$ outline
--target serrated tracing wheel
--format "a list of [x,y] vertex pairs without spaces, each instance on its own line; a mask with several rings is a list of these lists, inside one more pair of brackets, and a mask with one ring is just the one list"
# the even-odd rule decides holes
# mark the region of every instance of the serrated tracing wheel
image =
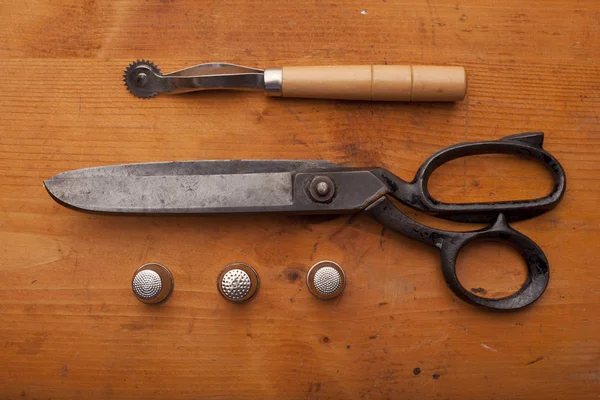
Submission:
[[151,98],[157,95],[156,91],[152,89],[148,90],[150,80],[152,76],[149,72],[159,75],[161,74],[160,69],[150,61],[146,60],[138,60],[131,63],[125,70],[123,76],[123,80],[128,90],[135,96],[141,98]]

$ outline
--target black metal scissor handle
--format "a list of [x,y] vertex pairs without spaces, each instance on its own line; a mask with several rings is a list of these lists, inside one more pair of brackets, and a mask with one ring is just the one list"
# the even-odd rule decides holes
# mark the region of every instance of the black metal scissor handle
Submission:
[[[556,206],[564,194],[566,186],[566,177],[563,169],[559,162],[542,147],[544,136],[543,132],[528,132],[505,137],[496,141],[468,142],[451,146],[436,153],[427,159],[419,169],[412,182],[406,182],[388,171],[383,169],[373,171],[392,191],[390,195],[407,206],[444,219],[461,222],[488,223],[494,221],[500,213],[504,214],[508,221],[513,221],[531,218],[549,211]],[[435,170],[447,162],[463,157],[484,154],[512,154],[522,156],[542,163],[551,174],[554,181],[554,186],[550,194],[544,197],[526,200],[460,204],[440,202],[431,196],[427,187],[429,179]]]
[[[391,189],[390,195],[408,206],[445,219],[466,222],[487,222],[491,224],[485,228],[468,232],[455,232],[436,229],[420,224],[400,212],[387,197],[382,197],[366,210],[385,226],[418,241],[434,246],[439,249],[442,261],[442,271],[448,287],[461,299],[472,304],[495,310],[513,310],[527,306],[539,298],[547,287],[549,279],[549,267],[548,260],[539,246],[526,236],[510,227],[506,221],[531,218],[551,210],[562,199],[566,186],[566,179],[564,171],[556,159],[542,148],[543,133],[526,133],[507,137],[497,141],[465,143],[452,146],[435,154],[427,160],[419,170],[414,180],[408,183],[385,170],[372,171]],[[555,185],[551,193],[545,197],[529,200],[488,203],[452,204],[439,202],[432,198],[427,190],[427,181],[436,168],[451,160],[464,156],[490,153],[513,154],[522,155],[542,162],[551,171]],[[460,250],[470,243],[477,240],[499,240],[509,244],[517,250],[527,264],[528,276],[525,282],[517,292],[503,298],[494,299],[477,296],[461,285],[456,272],[456,262]]]
[[[455,232],[436,229],[420,224],[408,217],[398,210],[388,198],[384,197],[376,202],[367,209],[377,220],[385,226],[418,241],[437,247],[440,252],[442,263],[442,271],[448,287],[461,299],[471,304],[494,310],[513,310],[527,306],[539,298],[546,289],[549,279],[549,265],[546,257],[540,247],[527,237],[509,226],[503,214],[498,214],[496,222],[483,229],[467,232]],[[486,298],[473,294],[460,283],[456,271],[456,263],[458,254],[462,248],[476,240],[498,240],[506,242],[514,247],[527,263],[528,277],[520,290],[506,297],[497,299]]]

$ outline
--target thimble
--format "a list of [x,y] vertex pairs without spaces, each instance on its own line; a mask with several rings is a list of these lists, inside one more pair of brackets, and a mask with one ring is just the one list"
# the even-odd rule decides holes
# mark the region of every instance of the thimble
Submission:
[[334,298],[338,296],[343,292],[346,282],[346,277],[344,272],[340,265],[332,261],[325,260],[318,262],[311,267],[307,275],[307,285],[311,293],[316,297],[323,300],[326,300]]
[[169,270],[161,264],[153,263],[147,263],[138,268],[133,276],[132,285],[132,289],[136,297],[141,301],[149,304],[162,302],[171,294],[174,284],[172,276]]
[[224,298],[235,303],[241,303],[249,301],[256,293],[259,287],[259,278],[257,273],[251,266],[241,263],[235,263],[227,266],[219,273],[217,280],[217,286],[219,291]]

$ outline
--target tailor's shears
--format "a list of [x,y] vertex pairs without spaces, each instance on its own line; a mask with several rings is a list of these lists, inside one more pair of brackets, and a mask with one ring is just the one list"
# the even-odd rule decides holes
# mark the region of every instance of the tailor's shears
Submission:
[[[440,251],[443,275],[449,288],[462,300],[485,308],[499,310],[519,309],[537,300],[547,287],[549,276],[548,260],[539,246],[530,239],[509,226],[508,222],[532,218],[553,209],[563,197],[566,185],[565,173],[558,161],[543,148],[543,133],[533,132],[508,136],[496,141],[470,142],[451,146],[434,154],[424,162],[411,182],[406,182],[383,168],[349,168],[325,161],[275,160],[197,161],[133,164],[88,168],[60,173],[45,182],[45,187],[53,198],[63,205],[84,211],[119,213],[228,213],[263,212],[318,214],[368,212],[385,226],[418,241],[434,246]],[[434,170],[449,161],[466,156],[491,153],[520,155],[542,163],[552,175],[554,187],[548,196],[529,200],[486,203],[454,204],[436,201],[428,192],[427,183]],[[504,241],[516,248],[527,264],[528,276],[520,290],[506,297],[494,299],[478,296],[460,285],[455,266],[459,251],[471,241],[492,239]],[[396,208],[391,198],[412,208],[447,220],[490,224],[485,228],[467,232],[458,232],[435,229],[412,220]]]

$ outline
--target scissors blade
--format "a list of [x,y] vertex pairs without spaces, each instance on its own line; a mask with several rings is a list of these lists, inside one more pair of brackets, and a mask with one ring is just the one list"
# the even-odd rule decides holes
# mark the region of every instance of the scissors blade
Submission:
[[[304,172],[317,173],[334,173],[347,170],[345,168],[326,161],[262,160],[241,160],[237,161],[201,161],[131,164],[81,169],[61,173],[44,182],[47,190],[54,199],[63,205],[86,211],[122,213],[183,213],[254,212],[346,212],[360,209],[364,203],[370,202],[374,192],[379,194],[383,185],[366,171],[361,171],[368,181],[366,185],[356,182],[361,187],[354,191],[346,184],[348,194],[343,195],[337,204],[319,205],[305,199],[304,189],[294,187],[295,178]],[[348,176],[342,180],[352,182],[352,177]]]

